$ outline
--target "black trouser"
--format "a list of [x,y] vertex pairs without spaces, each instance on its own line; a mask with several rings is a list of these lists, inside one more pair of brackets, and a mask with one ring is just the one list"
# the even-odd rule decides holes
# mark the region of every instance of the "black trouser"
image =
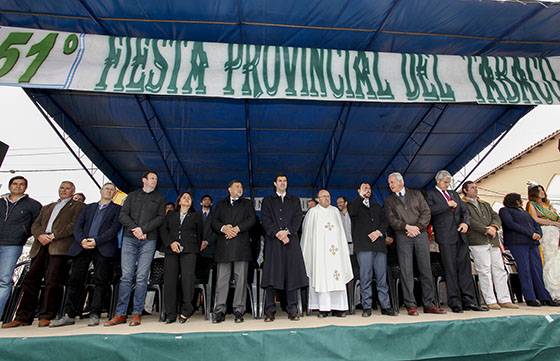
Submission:
[[460,240],[452,244],[446,244],[440,243],[439,248],[447,286],[448,304],[449,307],[461,307],[462,303],[467,305],[476,304],[469,250],[467,245],[464,241]]
[[[286,303],[287,301],[286,308],[288,314],[292,315],[298,313],[297,304],[297,289],[292,290],[286,290]],[[265,304],[265,310],[264,310],[266,314],[271,314],[275,313],[276,309],[275,296],[275,289],[272,287],[266,287]]]
[[67,274],[67,256],[53,256],[48,253],[48,246],[42,246],[37,254],[31,261],[30,268],[22,285],[23,291],[22,298],[15,319],[23,322],[30,323],[32,322],[37,308],[39,304],[39,296],[43,277],[45,280],[45,287],[39,310],[39,319],[53,320],[57,314],[62,301],[63,287]]
[[179,274],[181,277],[181,284],[182,298],[180,311],[183,316],[190,316],[193,312],[193,307],[192,303],[194,287],[195,277],[196,254],[174,254],[166,253],[164,261],[164,306],[167,318],[175,319],[177,315],[178,293],[178,284]]
[[199,281],[200,282],[206,284],[208,281],[210,271],[214,265],[214,261],[213,258],[201,256],[202,255],[198,255],[196,261],[196,267],[195,271],[196,277]]
[[94,289],[90,307],[90,314],[100,316],[113,274],[114,266],[114,259],[110,257],[106,257],[101,254],[97,248],[90,250],[83,250],[73,259],[68,284],[66,300],[64,307],[64,312],[72,318],[81,315],[84,289],[88,276],[90,263],[93,262],[94,270],[93,279]]

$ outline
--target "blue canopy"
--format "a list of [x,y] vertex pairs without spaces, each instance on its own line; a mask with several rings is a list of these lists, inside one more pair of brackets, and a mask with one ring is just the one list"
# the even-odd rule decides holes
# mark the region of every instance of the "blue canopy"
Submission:
[[[381,199],[386,192],[386,176],[393,171],[403,172],[408,186],[421,188],[430,184],[437,169],[446,169],[453,173],[461,168],[501,133],[511,128],[532,107],[465,104],[402,104],[269,100],[237,100],[233,99],[112,94],[32,89],[27,93],[44,108],[98,167],[123,190],[128,191],[140,185],[141,174],[147,169],[159,171],[161,191],[171,200],[180,190],[192,189],[199,196],[205,193],[222,197],[229,180],[236,178],[244,182],[250,196],[264,196],[271,192],[275,173],[288,174],[291,192],[301,196],[311,196],[318,188],[327,187],[333,195],[353,196],[361,180],[369,181],[376,186],[376,198]],[[1,0],[0,5],[0,25],[124,36],[358,50],[464,55],[560,56],[560,7],[550,4],[464,0],[290,0],[188,1],[168,0],[150,1],[70,0]]]

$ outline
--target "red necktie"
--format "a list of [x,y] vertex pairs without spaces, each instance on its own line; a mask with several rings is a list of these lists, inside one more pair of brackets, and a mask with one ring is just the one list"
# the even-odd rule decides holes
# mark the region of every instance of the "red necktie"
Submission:
[[[445,197],[447,201],[449,201],[453,200],[452,198],[447,191],[448,190],[443,190],[444,197]],[[454,213],[456,209],[454,208],[452,208],[452,212]]]

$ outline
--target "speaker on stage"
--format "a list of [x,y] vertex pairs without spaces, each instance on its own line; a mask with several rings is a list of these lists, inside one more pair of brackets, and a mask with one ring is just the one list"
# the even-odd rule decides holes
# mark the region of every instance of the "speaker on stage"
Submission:
[[0,141],[0,166],[1,166],[8,150],[9,146],[6,144]]

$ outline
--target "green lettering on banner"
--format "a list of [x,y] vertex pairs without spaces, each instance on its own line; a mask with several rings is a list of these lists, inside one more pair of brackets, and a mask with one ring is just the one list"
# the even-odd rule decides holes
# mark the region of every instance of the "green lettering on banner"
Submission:
[[535,80],[533,72],[530,68],[532,62],[533,67],[540,72],[541,70],[539,65],[540,65],[537,58],[532,57],[527,59],[526,68],[527,66],[527,74],[529,79],[532,83],[535,89],[538,91],[540,98],[544,100],[548,104],[552,104],[553,101],[551,93],[547,86],[543,84],[545,89],[543,90],[540,83]]
[[280,80],[280,66],[281,68],[280,59],[280,48],[276,46],[274,48],[275,53],[274,64],[274,80],[271,86],[269,83],[268,76],[268,54],[269,46],[265,46],[263,52],[263,81],[268,95],[273,96],[277,93]]
[[514,58],[513,63],[512,72],[514,78],[520,86],[521,94],[522,99],[525,104],[532,104],[528,97],[528,93],[532,98],[534,103],[538,104],[542,104],[542,101],[538,97],[530,82],[529,83],[527,75],[520,63],[520,58]]
[[395,98],[390,86],[389,82],[385,79],[385,83],[384,87],[380,78],[379,63],[379,54],[374,51],[373,56],[372,70],[377,90],[377,95],[379,99],[386,100],[394,100]]
[[282,47],[283,58],[284,62],[284,68],[286,79],[287,87],[285,91],[286,96],[296,96],[297,94],[295,88],[295,81],[297,62],[298,52],[298,48],[292,48],[292,57],[290,60],[289,51],[290,48],[286,47]]
[[[506,57],[495,57],[496,64],[495,75],[497,81],[501,83],[505,93],[506,93],[506,98],[508,103],[518,104],[520,100],[519,95],[519,88],[517,83],[511,80],[508,76],[508,63]],[[509,92],[511,88],[512,92]]]
[[[542,78],[547,86],[547,87],[556,98],[560,102],[560,81],[557,80],[552,66],[547,58],[540,58],[539,60]],[[548,68],[550,75],[551,79],[550,81],[545,73]],[[558,89],[554,89],[554,85],[551,80],[555,82]],[[543,61],[546,65],[546,70],[544,65],[543,67]]]
[[38,43],[34,44],[30,49],[26,56],[29,57],[37,55],[30,65],[18,80],[21,83],[27,83],[31,80],[50,53],[55,43],[59,33],[49,33],[45,38]]
[[[260,97],[263,93],[262,88],[259,81],[258,72],[258,65],[260,61],[261,53],[262,46],[258,45],[246,45],[245,48],[245,62],[242,68],[242,73],[245,74],[245,78],[244,82],[242,86],[242,94],[252,96],[256,98]],[[252,47],[255,51],[253,56],[251,59],[250,51]],[[250,79],[251,77],[253,81],[253,88],[251,88]]]
[[486,95],[485,102],[492,103],[492,104],[496,103],[496,99],[493,93],[496,93],[497,101],[500,103],[507,103],[507,101],[500,90],[499,86],[495,83],[494,71],[489,63],[489,58],[485,56],[481,56],[481,61],[479,67],[479,73],[483,82],[484,82],[486,89]]
[[181,67],[182,51],[182,46],[187,48],[189,42],[185,41],[171,41],[171,45],[174,49],[174,56],[173,69],[171,74],[171,78],[167,87],[167,94],[177,94],[178,91],[177,84],[178,75]]
[[417,75],[423,90],[423,96],[424,100],[429,101],[440,101],[437,91],[434,85],[427,81],[428,77],[427,68],[428,70],[428,62],[430,55],[413,55],[417,60],[418,64],[416,70],[416,75]]
[[356,56],[354,60],[353,67],[355,74],[356,84],[356,88],[355,92],[356,98],[360,99],[364,99],[364,94],[362,89],[362,85],[365,85],[367,89],[367,93],[366,94],[368,99],[378,99],[374,91],[369,77],[370,73],[368,57],[364,51],[359,51]]
[[310,56],[310,70],[311,84],[310,95],[314,97],[318,96],[319,94],[316,88],[315,81],[315,76],[317,78],[321,92],[321,97],[327,97],[325,82],[324,77],[324,49],[311,49]]
[[309,96],[309,91],[307,79],[307,48],[301,48],[301,72],[302,88],[300,92],[300,95],[305,97]]
[[205,77],[205,72],[209,65],[208,62],[208,58],[203,46],[203,42],[194,42],[191,54],[191,70],[184,85],[182,89],[183,94],[192,94],[192,84],[193,80],[198,83],[196,90],[196,94],[203,95],[201,94],[206,94]]
[[352,86],[350,74],[350,54],[348,50],[345,50],[344,67],[344,73],[346,81],[346,98],[354,98],[355,96]]
[[[135,50],[135,55],[132,59],[131,71],[128,84],[126,86],[126,92],[144,92],[144,84],[145,78],[144,69],[145,71],[148,55],[148,49],[150,41],[149,39],[136,38],[135,41],[134,52]],[[136,75],[140,67],[143,69],[140,72],[140,77],[136,80]]]
[[461,56],[462,59],[467,61],[467,70],[468,78],[476,93],[476,101],[479,103],[486,103],[486,101],[482,94],[481,90],[477,82],[475,81],[473,73],[474,63],[475,57],[471,56]]
[[20,45],[24,45],[28,43],[33,34],[29,32],[11,32],[6,38],[0,46],[0,61],[5,59],[4,63],[0,69],[0,77],[4,76],[10,72],[18,61],[20,54],[19,49],[11,46]]
[[439,93],[439,97],[440,101],[451,102],[455,102],[455,95],[453,90],[450,84],[446,83],[442,84],[441,80],[439,78],[439,71],[438,67],[439,59],[437,55],[433,55],[433,69],[434,79],[436,83]]
[[[226,85],[223,89],[223,95],[234,95],[235,91],[232,86],[232,80],[233,70],[236,70],[240,68],[242,64],[242,58],[243,54],[244,46],[243,44],[228,44],[228,58],[224,65],[224,71],[227,73],[226,78]],[[234,47],[237,47],[237,56],[234,57],[233,54]]]
[[[126,47],[125,54],[125,59],[124,63],[121,67],[120,73],[116,83],[114,87],[114,91],[123,91],[124,89],[124,78],[129,66],[131,58],[131,38],[125,38],[124,41]],[[119,38],[122,46],[122,39],[124,38]]]
[[[158,82],[154,83],[155,72],[151,69],[149,70],[147,83],[145,87],[147,91],[154,93],[158,93],[161,91],[166,75],[168,68],[168,64],[166,60],[162,55],[159,49],[157,40],[152,41],[152,50],[154,57],[154,66],[159,72]],[[162,45],[164,47],[166,47],[168,42],[167,40],[163,40]],[[169,41],[170,46],[172,46],[172,41]]]
[[107,37],[109,48],[108,53],[104,61],[104,67],[98,82],[95,86],[94,90],[99,91],[105,91],[107,88],[107,79],[109,72],[111,68],[116,68],[119,62],[122,50],[116,46],[115,42],[117,38],[113,36],[109,36]]
[[[406,96],[409,101],[413,101],[419,98],[420,92],[417,80],[415,74],[415,63],[413,54],[401,54],[401,72],[403,80],[405,85],[406,91]],[[410,62],[407,61],[410,57]],[[409,63],[411,65],[406,65]]]
[[[344,81],[342,76],[338,73],[338,82],[339,86],[337,87],[334,81],[332,71],[333,64],[332,61],[332,56],[333,50],[329,49],[327,52],[327,77],[330,88],[335,98],[340,99],[344,94]],[[342,50],[334,50],[339,57],[341,57]]]

